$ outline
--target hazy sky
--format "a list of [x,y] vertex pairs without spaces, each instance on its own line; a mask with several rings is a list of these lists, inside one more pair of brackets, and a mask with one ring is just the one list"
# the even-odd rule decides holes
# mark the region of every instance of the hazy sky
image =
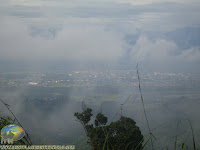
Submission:
[[200,71],[200,0],[103,0],[99,1],[95,0],[12,0],[0,0],[0,61],[29,62],[61,62],[98,63],[111,64],[134,65],[137,61],[149,70],[174,71]]

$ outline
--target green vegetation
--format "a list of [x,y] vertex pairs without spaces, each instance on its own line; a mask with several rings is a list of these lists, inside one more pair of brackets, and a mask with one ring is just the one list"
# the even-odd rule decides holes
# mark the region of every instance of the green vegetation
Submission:
[[[1,116],[1,113],[0,115],[0,130],[4,127],[8,125],[16,123],[15,122],[15,118],[14,121],[11,117],[7,116]],[[20,140],[16,142],[14,142],[14,145],[19,145],[23,144],[24,145],[28,145],[28,143],[21,139],[22,140]],[[1,135],[0,138],[1,140]]]
[[[145,150],[150,150],[152,149],[142,107],[138,90],[137,79],[134,80],[134,84],[130,84],[133,80],[129,79],[115,77],[112,81],[115,80],[116,84],[110,82],[104,81],[104,77],[91,79],[88,75],[77,77],[80,74],[75,74],[71,77],[56,75],[52,77],[49,75],[39,75],[38,81],[36,74],[20,74],[14,73],[6,74],[0,73],[0,95],[8,102],[15,107],[13,111],[18,117],[29,133],[32,139],[35,144],[75,144],[77,150],[89,150],[91,143],[87,144],[88,136],[84,134],[81,124],[77,123],[72,117],[74,112],[80,112],[80,105],[82,101],[86,102],[93,111],[94,119],[91,115],[92,129],[93,133],[99,132],[99,136],[102,136],[101,145],[103,142],[104,150],[108,148],[112,149],[115,144],[110,144],[112,138],[109,135],[111,131],[111,123],[115,127],[114,123],[122,125],[122,121],[119,117],[120,105],[127,96],[131,94],[131,98],[123,107],[123,115],[129,118],[134,118],[144,137],[142,144]],[[200,96],[199,77],[189,84],[190,80],[181,85],[185,79],[180,77],[180,81],[171,77],[167,80],[160,79],[156,80],[159,77],[151,75],[145,78],[155,78],[155,80],[145,80],[142,84],[142,90],[145,103],[145,107],[149,121],[149,125],[152,133],[155,137],[152,136],[153,144],[155,150],[168,149],[177,150],[181,149],[186,150],[196,149],[200,147],[199,108]],[[9,124],[13,122],[11,118],[1,116],[1,128],[5,125]],[[178,121],[190,119],[193,126],[192,129],[188,121],[183,121],[176,127]],[[40,83],[36,86],[27,84],[31,81]],[[116,116],[114,122],[110,123],[110,119]],[[80,81],[84,77],[89,83]],[[105,116],[108,117],[108,122],[105,123]],[[35,121],[40,121],[40,124],[33,124]],[[104,114],[98,114],[99,111],[103,111]],[[123,149],[129,149],[128,144]],[[124,119],[123,123],[129,120]],[[95,117],[100,119],[95,121]],[[196,86],[192,86],[194,82]],[[50,126],[46,126],[48,122]],[[100,138],[98,136],[93,139]],[[99,123],[104,122],[104,125]],[[21,110],[17,109],[18,106]],[[20,106],[14,104],[20,104]],[[58,124],[59,128],[56,127]],[[66,80],[71,80],[70,82]],[[56,121],[54,122],[55,117]]]
[[88,108],[79,113],[77,111],[74,115],[78,120],[80,122],[84,129],[88,138],[88,142],[91,146],[93,150],[109,150],[107,149],[114,150],[130,150],[132,149],[139,150],[142,148],[143,136],[140,131],[139,127],[136,126],[136,122],[133,119],[121,116],[121,117],[118,121],[114,122],[112,122],[108,125],[106,125],[107,123],[107,117],[100,113],[97,114],[95,119],[94,124],[88,124],[91,119],[92,113],[92,109]]
[[10,119],[12,118],[8,116],[4,117],[0,115],[0,129],[1,129],[5,126],[10,124],[13,123],[14,120]]

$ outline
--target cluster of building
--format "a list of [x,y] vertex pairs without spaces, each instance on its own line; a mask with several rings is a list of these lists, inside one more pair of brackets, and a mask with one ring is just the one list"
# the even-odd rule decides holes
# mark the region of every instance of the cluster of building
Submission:
[[[19,79],[8,80],[3,82],[2,83],[0,79],[0,84],[6,86],[44,86],[42,87],[54,86],[59,87],[59,86],[63,87],[68,86],[81,86],[104,85],[108,85],[106,84],[115,85],[138,85],[138,76],[136,71],[128,70],[114,70],[112,71],[77,71],[65,73],[39,73],[31,74],[31,76],[27,76],[27,78]],[[140,78],[143,83],[143,84],[147,85],[172,86],[180,86],[186,84],[188,85],[186,86],[194,86],[199,85],[200,81],[200,77],[199,74],[183,73],[166,73],[155,72],[151,73],[140,73]]]

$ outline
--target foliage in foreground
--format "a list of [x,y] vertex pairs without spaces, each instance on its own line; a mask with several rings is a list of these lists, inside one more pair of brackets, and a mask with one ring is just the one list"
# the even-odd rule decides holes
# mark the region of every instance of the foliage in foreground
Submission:
[[[5,117],[0,115],[0,132],[2,128],[6,126],[11,124],[15,124],[15,119],[14,121],[11,117],[7,116]],[[15,145],[22,145],[20,144],[24,145],[28,145],[28,143],[23,141],[22,139],[18,141],[13,143]],[[1,135],[0,138],[1,139]],[[0,142],[1,144],[1,141]]]
[[76,117],[83,127],[85,131],[88,138],[88,142],[91,146],[93,150],[104,150],[108,149],[113,150],[130,150],[132,149],[139,150],[142,148],[143,136],[140,131],[139,127],[136,126],[136,122],[133,119],[121,116],[121,117],[118,121],[114,122],[111,122],[108,126],[107,123],[107,117],[100,113],[97,114],[95,119],[94,124],[87,124],[90,122],[92,114],[92,109],[88,108],[79,113],[77,112],[73,115]]

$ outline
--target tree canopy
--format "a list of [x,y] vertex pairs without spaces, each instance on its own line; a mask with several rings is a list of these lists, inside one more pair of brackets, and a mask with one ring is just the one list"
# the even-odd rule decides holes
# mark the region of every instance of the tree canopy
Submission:
[[[2,116],[0,113],[0,132],[2,128],[8,125],[13,124],[15,123],[15,119],[10,118],[12,117],[6,116]],[[19,141],[12,143],[15,145],[19,145],[23,144],[24,145],[28,145],[28,141],[27,143],[25,139],[24,141],[21,139]],[[1,142],[1,134],[0,136],[0,144]],[[25,138],[26,137],[23,138],[24,140]]]
[[88,142],[91,146],[93,150],[104,150],[108,149],[113,150],[129,150],[134,149],[138,150],[141,149],[143,140],[143,136],[138,126],[136,126],[136,122],[133,119],[122,116],[121,115],[120,119],[115,122],[111,122],[110,124],[107,124],[107,117],[100,113],[97,114],[94,121],[94,124],[89,124],[92,115],[92,109],[88,108],[79,113],[77,112],[73,115],[76,117],[83,127],[85,131],[88,138]]

